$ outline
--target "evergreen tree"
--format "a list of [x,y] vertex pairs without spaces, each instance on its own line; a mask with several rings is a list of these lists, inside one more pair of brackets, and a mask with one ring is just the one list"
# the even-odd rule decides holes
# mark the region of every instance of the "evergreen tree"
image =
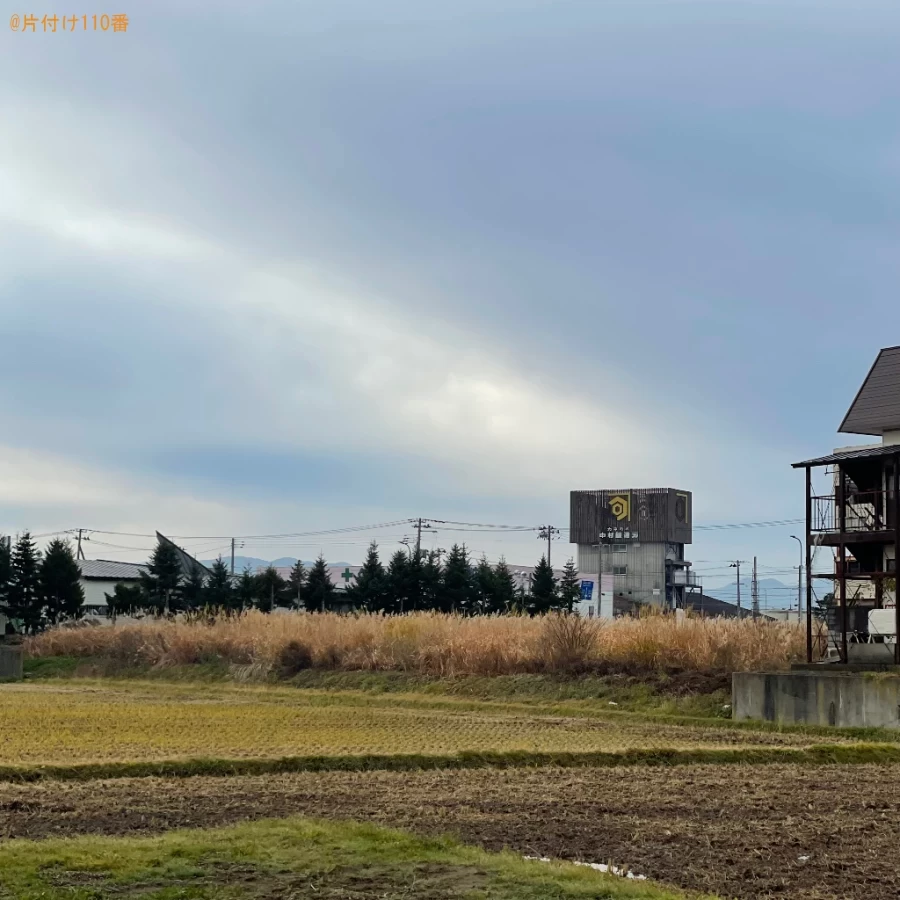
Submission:
[[310,570],[302,592],[302,597],[305,608],[310,611],[326,611],[332,607],[336,596],[336,588],[332,583],[324,556],[321,553]]
[[477,597],[478,612],[485,613],[495,612],[495,572],[483,553],[475,572],[475,581]]
[[454,612],[468,613],[473,612],[477,604],[477,594],[472,570],[465,545],[454,544],[449,552],[444,569],[444,588],[442,595],[440,609],[446,612]]
[[577,570],[573,559],[569,558],[564,567],[564,571],[563,576],[559,584],[558,596],[560,608],[567,611],[571,612],[579,601],[581,596],[581,585]]
[[384,607],[384,611],[390,613],[400,613],[408,611],[406,605],[408,592],[409,566],[409,555],[401,550],[397,550],[392,557],[386,573],[386,583]]
[[516,606],[517,599],[516,594],[516,584],[505,560],[502,556],[494,570],[493,587],[493,605],[489,612],[502,613],[511,612]]
[[199,570],[192,569],[190,574],[182,584],[177,604],[170,607],[171,611],[195,611],[201,609],[206,603],[205,588],[205,578]]
[[307,572],[301,560],[298,559],[295,563],[291,570],[288,581],[288,586],[286,590],[286,598],[290,601],[288,605],[292,606],[298,609],[302,608],[302,592],[307,576]]
[[425,554],[421,550],[416,553],[411,554],[408,559],[406,579],[406,589],[403,604],[404,611],[415,611],[425,609],[423,576],[424,572]]
[[422,586],[421,596],[422,608],[428,610],[440,609],[444,587],[443,580],[443,570],[440,557],[440,551],[431,550],[423,561],[421,578]]
[[46,607],[48,619],[53,625],[65,620],[80,619],[83,614],[84,592],[80,582],[81,573],[73,551],[69,543],[58,538],[50,541],[40,566],[39,577],[41,594]]
[[228,568],[220,556],[212,565],[203,592],[203,605],[218,610],[230,610],[233,606],[233,598],[234,590]]
[[183,581],[180,556],[174,546],[161,541],[152,553],[146,571],[141,572],[141,587],[144,598],[143,604],[146,611],[155,615],[165,615],[178,609],[181,601],[180,592]]
[[256,584],[254,576],[251,571],[249,565],[243,570],[233,595],[233,607],[237,612],[241,612],[251,608],[255,605],[256,595]]
[[6,610],[8,604],[10,583],[12,574],[11,555],[11,539],[6,537],[0,536],[0,610]]
[[557,594],[557,582],[552,568],[547,561],[546,556],[542,556],[540,561],[533,571],[530,580],[531,592],[529,607],[532,614],[542,614],[548,612],[556,606],[558,601]]
[[43,599],[41,593],[39,575],[40,554],[29,532],[25,531],[17,540],[11,556],[11,576],[7,596],[7,616],[11,619],[20,621],[27,632],[34,633],[41,627],[43,619]]
[[120,615],[136,616],[140,615],[144,608],[144,595],[140,585],[130,585],[123,583],[117,583],[114,587],[114,591],[112,595],[105,593],[109,616],[115,621],[116,617]]
[[349,585],[345,594],[348,600],[357,608],[369,611],[381,611],[385,608],[386,575],[379,557],[377,543],[373,540],[368,549],[366,558],[360,570],[356,575],[353,583]]
[[256,607],[261,611],[269,613],[278,605],[285,588],[285,581],[274,567],[270,565],[262,572],[257,574],[255,579],[256,597]]

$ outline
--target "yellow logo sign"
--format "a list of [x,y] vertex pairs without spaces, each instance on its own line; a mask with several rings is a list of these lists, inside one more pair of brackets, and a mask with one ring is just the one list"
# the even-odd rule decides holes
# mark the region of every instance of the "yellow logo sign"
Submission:
[[617,521],[630,520],[630,495],[617,495],[610,498],[609,503],[610,510]]

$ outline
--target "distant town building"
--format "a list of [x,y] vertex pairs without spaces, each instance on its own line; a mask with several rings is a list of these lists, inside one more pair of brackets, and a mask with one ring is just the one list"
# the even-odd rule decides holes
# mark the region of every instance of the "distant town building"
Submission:
[[[141,572],[147,570],[147,564],[104,560],[78,560],[78,565],[81,573],[80,582],[84,592],[84,612],[86,616],[108,616],[107,594],[112,595],[118,583],[131,586],[139,584]],[[162,534],[157,532],[157,540],[160,545],[167,545],[175,548],[185,580],[194,574],[198,574],[205,580],[210,573],[205,566]]]
[[117,584],[136,585],[140,582],[140,572],[146,570],[146,565],[126,562],[103,560],[79,560],[78,565],[81,573],[80,582],[85,596],[84,609],[87,616],[106,615],[108,610],[106,595],[112,595]]
[[700,591],[700,582],[690,570],[691,563],[685,559],[685,546],[692,542],[692,496],[690,492],[668,488],[632,489],[575,490],[570,493],[570,541],[577,545],[577,566],[584,580],[601,572],[612,577],[614,599],[613,605],[617,613],[643,605],[670,609],[683,608],[690,593]]

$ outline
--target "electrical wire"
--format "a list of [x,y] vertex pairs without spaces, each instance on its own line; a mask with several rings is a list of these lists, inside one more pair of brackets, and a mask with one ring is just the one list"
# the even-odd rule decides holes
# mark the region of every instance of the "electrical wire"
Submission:
[[[388,528],[418,524],[418,519],[402,519],[379,523],[300,532],[236,535],[167,535],[171,538],[184,541],[232,540],[253,541],[263,543],[289,541],[297,538],[339,535],[382,530]],[[440,525],[440,530],[479,533],[515,534],[537,532],[541,526],[513,525],[468,522],[423,518],[423,531],[426,525]],[[806,520],[800,519],[781,519],[757,522],[694,525],[693,530],[700,531],[776,527],[801,524]],[[118,536],[141,537],[155,537],[155,534],[95,529],[84,529],[91,533]],[[570,527],[560,527],[558,531],[569,532]],[[71,533],[73,529],[66,531],[57,533]]]
[[[269,534],[233,535],[183,535],[173,534],[167,535],[170,539],[185,540],[258,540],[301,537],[349,533],[375,530],[409,524],[412,520],[404,519],[370,525],[302,532]],[[89,532],[108,535],[142,537],[155,537],[155,534],[145,533],[132,533],[109,530],[91,529],[84,529]]]

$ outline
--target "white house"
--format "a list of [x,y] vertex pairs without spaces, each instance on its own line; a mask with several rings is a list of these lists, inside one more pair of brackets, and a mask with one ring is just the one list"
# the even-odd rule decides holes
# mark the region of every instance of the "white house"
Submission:
[[86,615],[105,615],[107,611],[106,594],[113,594],[117,584],[135,585],[139,583],[141,571],[146,571],[147,565],[124,562],[104,560],[79,560],[78,563],[81,573],[80,583],[84,591]]

